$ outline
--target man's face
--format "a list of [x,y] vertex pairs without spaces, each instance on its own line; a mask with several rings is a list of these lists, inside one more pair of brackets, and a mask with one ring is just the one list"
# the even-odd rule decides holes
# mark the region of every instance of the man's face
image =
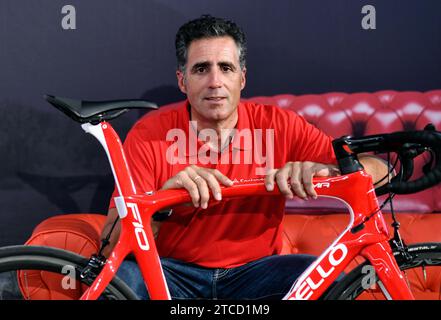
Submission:
[[245,85],[245,76],[246,70],[240,68],[238,48],[234,40],[230,37],[222,37],[202,39],[192,41],[188,49],[185,74],[180,71],[177,71],[178,84],[181,91],[186,94],[192,108],[192,116],[197,120],[208,122],[223,122],[229,119],[234,118],[240,98],[240,93]]

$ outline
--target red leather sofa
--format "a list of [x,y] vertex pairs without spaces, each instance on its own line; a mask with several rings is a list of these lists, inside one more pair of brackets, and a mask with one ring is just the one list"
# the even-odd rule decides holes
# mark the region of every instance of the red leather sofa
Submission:
[[[310,122],[334,137],[345,135],[358,136],[403,130],[422,129],[428,123],[432,123],[441,130],[441,89],[427,92],[409,92],[381,91],[373,93],[332,93],[295,96],[286,94],[269,97],[255,97],[250,100],[266,104],[275,104],[294,111],[305,117]],[[345,207],[336,201],[319,199],[310,201],[297,200],[287,201],[284,223],[284,241],[283,254],[294,253],[308,253],[318,255],[327,247],[348,224],[349,218]],[[87,256],[97,251],[99,244],[99,236],[105,217],[101,215],[83,213],[57,216],[45,220],[35,228],[31,237],[26,243],[30,245],[45,245],[63,248]],[[429,242],[441,242],[441,184],[428,190],[411,195],[395,197],[394,207],[401,225],[401,233],[406,243]],[[422,285],[416,278],[409,281],[414,282],[416,297],[422,299],[440,299],[441,274],[431,272],[429,281]],[[424,156],[417,159],[414,176],[420,175]],[[366,299],[373,299],[381,297],[374,292],[360,297]],[[387,221],[392,221],[387,206],[384,211]],[[53,293],[47,292],[41,297],[58,298]],[[349,271],[357,263],[352,263],[345,271]],[[357,261],[362,262],[361,256]]]

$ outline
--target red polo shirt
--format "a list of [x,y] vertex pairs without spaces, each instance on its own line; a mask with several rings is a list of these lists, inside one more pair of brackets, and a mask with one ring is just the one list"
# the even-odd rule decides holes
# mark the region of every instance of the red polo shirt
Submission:
[[[166,181],[190,164],[217,169],[233,181],[241,181],[264,177],[263,173],[268,166],[279,168],[289,161],[311,161],[325,163],[336,163],[331,144],[332,138],[327,136],[294,112],[274,106],[243,102],[238,105],[238,116],[237,131],[228,147],[219,153],[202,148],[205,141],[191,145],[190,141],[196,138],[195,130],[189,126],[189,112],[187,103],[162,108],[149,113],[137,122],[127,136],[124,147],[136,188],[139,194],[152,190],[159,190]],[[220,202],[206,209],[190,207],[179,207],[161,226],[157,240],[157,245],[160,256],[174,258],[207,267],[226,268],[235,267],[266,256],[280,253],[282,245],[281,226],[285,204],[284,197],[269,197],[249,197]],[[113,200],[109,207],[114,207]]]

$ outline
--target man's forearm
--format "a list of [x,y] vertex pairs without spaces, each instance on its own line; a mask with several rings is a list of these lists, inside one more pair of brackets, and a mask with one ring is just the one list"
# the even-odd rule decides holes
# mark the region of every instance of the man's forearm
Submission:
[[[386,161],[376,156],[371,155],[367,154],[361,154],[359,157],[360,162],[364,167],[366,172],[371,175],[374,184],[378,183],[377,187],[387,183],[387,179],[382,179],[389,174],[389,169]],[[390,177],[392,177],[392,173],[391,175]]]

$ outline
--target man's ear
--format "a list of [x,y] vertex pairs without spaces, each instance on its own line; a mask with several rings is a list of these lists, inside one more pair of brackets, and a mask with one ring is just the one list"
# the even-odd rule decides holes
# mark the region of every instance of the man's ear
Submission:
[[246,83],[246,72],[247,70],[245,66],[243,69],[242,67],[241,74],[241,89],[242,91],[245,87]]
[[182,93],[186,94],[187,93],[185,80],[185,76],[183,72],[179,70],[176,71],[177,80],[179,88],[180,89]]

